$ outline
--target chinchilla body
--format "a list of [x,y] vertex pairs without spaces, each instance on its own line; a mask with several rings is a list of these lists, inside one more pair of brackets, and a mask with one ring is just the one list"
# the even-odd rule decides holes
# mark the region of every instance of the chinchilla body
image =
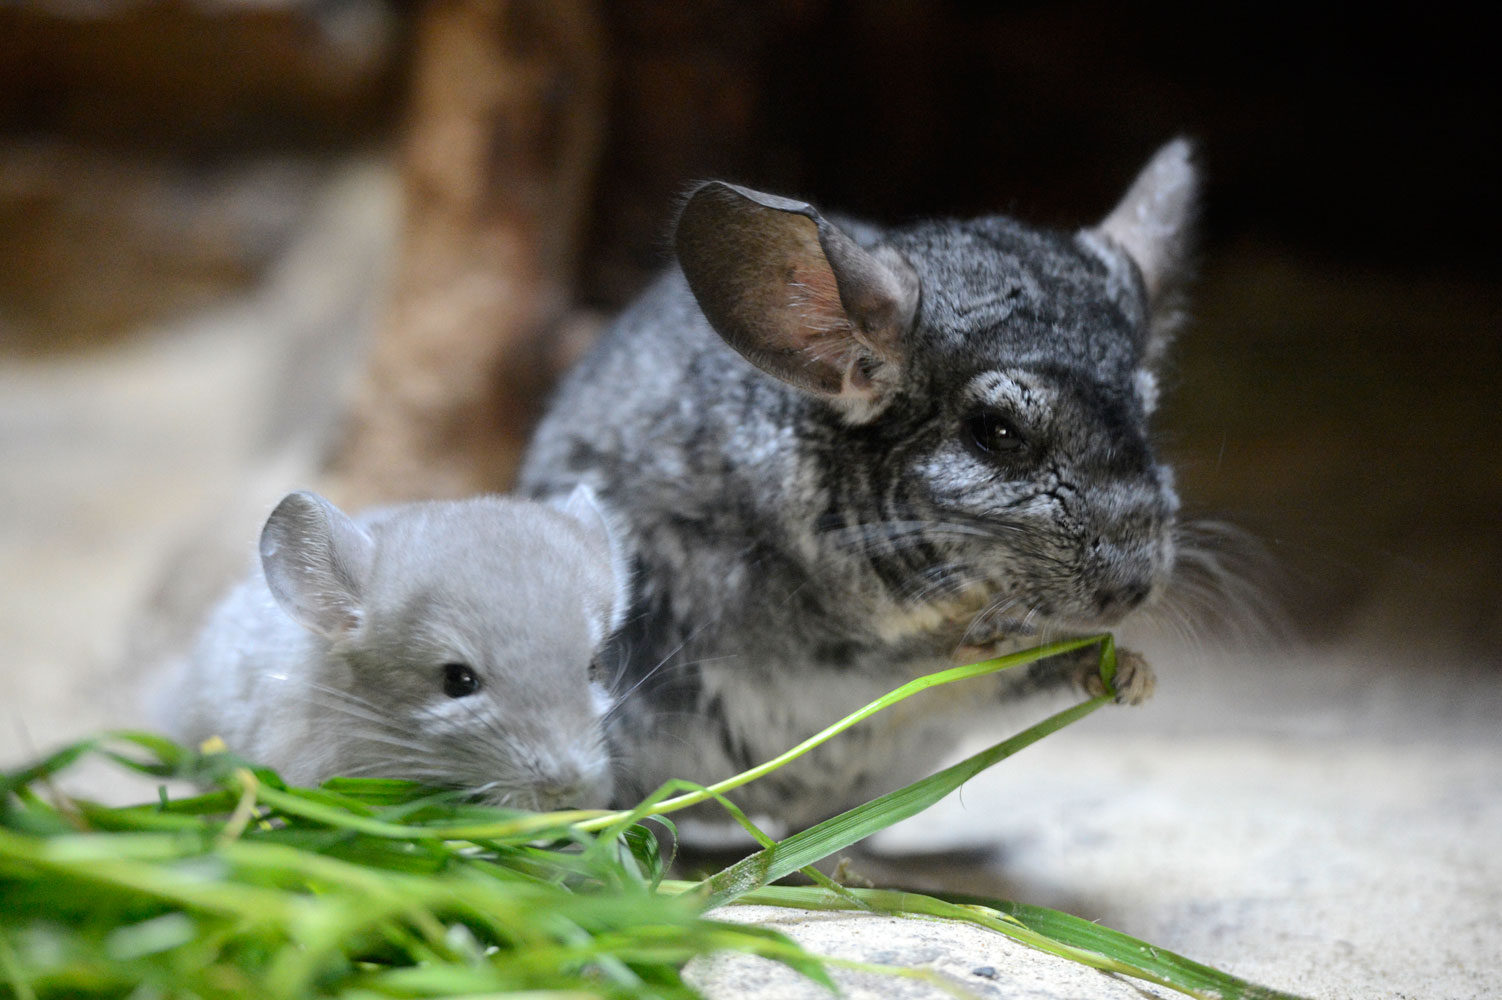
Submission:
[[[956,649],[1084,635],[1112,625],[1160,591],[1173,565],[1176,501],[1170,472],[1155,460],[1147,428],[1156,393],[1153,371],[1176,316],[1196,184],[1187,143],[1165,146],[1101,226],[1076,233],[1049,232],[1000,216],[888,228],[826,219],[809,205],[712,181],[693,192],[677,224],[678,262],[626,311],[559,389],[523,467],[523,489],[547,497],[587,482],[628,522],[637,597],[614,652],[620,661],[622,708],[610,735],[624,761],[623,799],[675,777],[710,782],[769,758],[908,679],[952,664]],[[926,694],[860,725],[804,759],[735,793],[750,810],[803,826],[932,770],[970,726],[1002,699],[1046,682],[1046,669]]]

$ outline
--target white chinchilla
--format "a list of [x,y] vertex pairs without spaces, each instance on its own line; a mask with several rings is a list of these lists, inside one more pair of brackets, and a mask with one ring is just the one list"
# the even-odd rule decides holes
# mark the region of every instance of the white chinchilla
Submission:
[[523,808],[606,806],[614,783],[603,728],[611,699],[594,674],[594,657],[617,627],[628,604],[626,570],[608,518],[589,489],[582,487],[556,506],[496,496],[406,504],[371,511],[353,520],[314,492],[292,492],[270,514],[260,538],[260,567],[225,598],[208,622],[192,654],[157,700],[166,726],[185,742],[221,736],[233,751],[276,769],[292,783],[314,783],[335,775],[400,777],[463,790],[486,802]]

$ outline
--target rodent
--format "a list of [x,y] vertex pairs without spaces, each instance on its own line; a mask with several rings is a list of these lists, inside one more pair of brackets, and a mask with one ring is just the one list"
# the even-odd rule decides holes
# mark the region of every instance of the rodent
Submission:
[[[1040,229],[1001,215],[890,227],[826,217],[809,204],[712,180],[685,199],[673,233],[677,260],[612,326],[556,392],[523,462],[521,489],[546,498],[587,482],[627,521],[637,576],[636,601],[617,650],[631,690],[613,734],[634,792],[678,776],[707,783],[762,761],[914,676],[950,665],[959,647],[1027,644],[1109,628],[1162,590],[1175,562],[1176,497],[1171,470],[1156,460],[1149,433],[1158,366],[1178,319],[1191,249],[1199,177],[1190,143],[1177,139],[1158,151],[1103,223],[1076,233]],[[1067,680],[1086,684],[1095,664],[1065,658],[997,676],[989,697],[967,684],[909,701],[735,794],[742,807],[800,827],[930,772],[969,727],[1024,690]],[[1128,653],[1119,680],[1120,701],[1139,701],[1153,685],[1146,663]]]
[[585,486],[555,505],[497,496],[404,504],[350,517],[314,492],[291,492],[270,513],[259,539],[259,567],[222,600],[204,628],[193,651],[158,698],[158,711],[171,732],[186,742],[219,736],[237,753],[278,770],[291,783],[314,784],[335,775],[399,777],[466,791],[480,801],[517,808],[604,807],[614,780],[603,728],[611,700],[598,672],[597,653],[626,611],[630,581],[608,516]]

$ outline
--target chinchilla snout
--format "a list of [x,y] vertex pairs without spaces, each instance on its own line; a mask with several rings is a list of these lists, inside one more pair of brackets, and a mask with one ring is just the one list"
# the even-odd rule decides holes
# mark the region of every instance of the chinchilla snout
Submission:
[[1026,620],[1039,627],[1092,630],[1112,628],[1133,612],[1154,600],[1166,587],[1174,568],[1177,500],[1168,479],[1149,474],[1120,479],[1079,477],[1069,490],[1055,490],[1027,505],[1025,516],[999,515],[994,548],[983,559],[989,569],[988,582],[1004,596],[990,607],[1006,607],[1008,616]]
[[[1064,616],[1094,627],[1111,627],[1156,597],[1163,589],[1173,567],[1175,553],[1173,538],[1178,502],[1167,475],[1158,474],[1138,483],[1132,502],[1102,504],[1093,525],[1080,546],[1077,577],[1084,585],[1082,594]],[[1101,493],[1109,497],[1113,491],[1102,489]]]
[[1085,560],[1086,568],[1081,578],[1093,582],[1093,589],[1087,596],[1090,614],[1085,620],[1093,620],[1104,626],[1112,625],[1143,605],[1159,590],[1171,567],[1171,550],[1165,528],[1160,538],[1125,544],[1098,537],[1091,541]]
[[602,808],[609,802],[612,788],[608,767],[602,767],[596,758],[583,759],[563,759],[540,761],[533,765],[530,786],[534,791],[536,807],[543,810],[582,808]]

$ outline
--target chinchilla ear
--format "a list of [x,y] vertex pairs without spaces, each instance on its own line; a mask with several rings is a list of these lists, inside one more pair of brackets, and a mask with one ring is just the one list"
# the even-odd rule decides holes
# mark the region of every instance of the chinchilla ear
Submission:
[[370,570],[374,547],[373,538],[336,507],[314,492],[302,491],[289,494],[274,508],[262,531],[259,548],[264,575],[274,599],[288,615],[308,630],[332,640],[354,631],[362,623],[361,588]]
[[901,377],[905,339],[919,300],[919,278],[909,263],[891,247],[866,250],[807,204],[713,180],[698,187],[689,195],[676,225],[675,242],[680,264],[698,304],[720,337],[755,365],[782,380],[839,405],[850,422],[865,422],[881,411]]
[[1148,297],[1150,339],[1146,351],[1149,360],[1156,360],[1183,317],[1183,294],[1191,276],[1200,181],[1192,143],[1180,137],[1163,146],[1144,167],[1118,205],[1093,232],[1104,236],[1128,255],[1138,268]]
[[631,601],[631,560],[625,544],[624,532],[617,520],[603,504],[590,486],[580,483],[566,498],[553,503],[564,513],[578,522],[591,537],[602,544],[609,551],[612,573],[612,595],[604,616],[605,626],[601,639],[617,630],[624,620]]

